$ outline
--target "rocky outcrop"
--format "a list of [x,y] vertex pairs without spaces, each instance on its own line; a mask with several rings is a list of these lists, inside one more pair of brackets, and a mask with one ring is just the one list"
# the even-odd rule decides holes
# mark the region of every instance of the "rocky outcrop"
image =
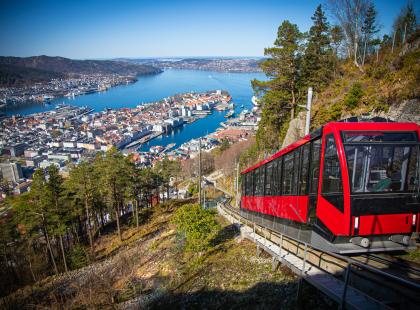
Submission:
[[282,148],[283,148],[294,142],[305,135],[305,130],[306,112],[302,112],[298,113],[297,118],[295,118],[290,121],[288,130],[285,137],[283,141]]
[[410,100],[405,100],[398,104],[391,105],[390,109],[386,112],[379,113],[378,116],[388,118],[395,121],[402,122],[412,122],[420,124],[420,99],[412,99]]
[[[373,113],[369,116],[372,117],[378,116],[389,119],[398,122],[412,122],[420,124],[420,99],[413,99],[409,100],[405,100],[397,104],[391,105],[387,112]],[[291,120],[289,124],[288,130],[285,137],[283,141],[282,148],[287,146],[301,138],[305,135],[305,124],[306,112],[300,112],[296,118]],[[343,118],[348,118],[354,115],[347,115]]]

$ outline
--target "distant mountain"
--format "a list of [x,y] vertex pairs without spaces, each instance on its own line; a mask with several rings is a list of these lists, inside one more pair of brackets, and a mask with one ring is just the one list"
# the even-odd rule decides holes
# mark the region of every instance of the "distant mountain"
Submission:
[[12,65],[0,64],[0,86],[17,86],[26,84],[30,84],[42,82],[47,82],[55,78],[63,78],[66,76],[62,73],[48,71],[40,69],[30,68],[21,67]]
[[28,84],[40,81],[46,81],[51,79],[80,74],[92,74],[96,73],[107,74],[138,75],[143,75],[160,73],[161,69],[149,65],[109,60],[76,60],[60,57],[43,56],[23,57],[0,57],[0,85],[15,85]]
[[225,72],[261,72],[259,65],[262,59],[258,57],[200,57],[198,58],[175,58],[133,59],[128,59],[120,58],[119,61],[123,61],[131,63],[135,63],[147,65],[151,65],[155,67],[164,68],[189,69],[196,70],[214,71]]

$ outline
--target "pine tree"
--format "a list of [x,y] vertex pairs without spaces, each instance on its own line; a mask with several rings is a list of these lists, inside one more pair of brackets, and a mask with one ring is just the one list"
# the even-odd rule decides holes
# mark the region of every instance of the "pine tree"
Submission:
[[281,146],[281,135],[285,130],[287,122],[290,118],[294,118],[296,105],[299,95],[299,65],[301,50],[300,44],[302,39],[302,35],[297,26],[286,20],[282,23],[278,29],[277,37],[274,43],[274,47],[264,49],[264,54],[271,57],[261,62],[261,67],[265,74],[269,77],[269,81],[263,81],[253,80],[252,85],[257,95],[262,95],[262,117],[257,134],[257,143],[260,149],[272,151]]
[[48,214],[50,217],[53,224],[53,231],[56,236],[58,236],[63,263],[66,273],[68,270],[65,251],[63,241],[63,237],[66,233],[67,229],[67,223],[69,219],[69,210],[63,206],[61,202],[63,193],[63,179],[59,173],[58,168],[54,165],[50,165],[48,168],[48,181],[46,182],[45,191],[47,198],[47,202]]
[[343,31],[341,27],[337,25],[335,25],[331,28],[330,32],[331,38],[331,44],[335,55],[337,59],[339,56],[338,54],[340,46],[344,38],[344,36]]
[[373,35],[379,31],[379,29],[377,25],[376,18],[377,12],[372,2],[367,9],[362,29],[364,44],[362,60],[362,65],[366,64],[365,63],[366,54],[369,50],[369,47],[373,45],[372,42],[372,35]]
[[128,162],[121,153],[117,149],[113,147],[103,156],[100,156],[95,159],[95,169],[97,169],[99,177],[99,184],[101,193],[106,197],[109,207],[113,210],[117,226],[117,230],[120,240],[122,240],[122,236],[120,224],[120,219],[121,211],[123,211],[124,203],[129,187],[129,166]]
[[97,177],[94,171],[94,167],[86,161],[84,161],[71,168],[68,179],[66,180],[65,185],[68,195],[73,199],[73,205],[76,205],[76,200],[80,200],[82,203],[85,211],[80,213],[84,213],[86,228],[88,235],[90,248],[92,253],[94,252],[93,236],[92,231],[92,218],[97,217],[92,215],[94,211],[94,206],[95,198],[98,194],[98,190]]
[[163,160],[158,162],[154,169],[156,173],[162,177],[163,186],[166,188],[167,196],[168,200],[169,198],[169,193],[170,187],[169,185],[171,177],[175,177],[179,175],[180,171],[179,162],[177,161],[171,161],[166,156]]
[[339,50],[341,46],[344,39],[344,35],[343,31],[341,27],[337,25],[336,25],[331,28],[330,32],[331,40],[331,44],[333,51],[332,59],[333,63],[333,77],[335,80],[337,73],[337,71],[339,63],[340,56],[339,55]]
[[315,91],[319,91],[328,84],[332,77],[333,61],[333,51],[331,45],[330,46],[331,40],[329,30],[329,26],[321,5],[319,5],[316,10],[312,18],[314,23],[309,32],[308,40],[304,56],[302,62],[302,78],[303,84],[307,87],[312,86]]
[[42,237],[37,234],[41,233],[45,240],[48,253],[49,253],[51,263],[56,274],[58,274],[58,270],[52,248],[51,239],[51,234],[54,228],[54,222],[50,212],[48,201],[46,194],[46,180],[44,172],[42,169],[37,169],[33,174],[31,187],[29,193],[20,196],[12,202],[13,207],[16,212],[19,223],[23,224],[28,234],[33,234],[35,239],[36,238]]

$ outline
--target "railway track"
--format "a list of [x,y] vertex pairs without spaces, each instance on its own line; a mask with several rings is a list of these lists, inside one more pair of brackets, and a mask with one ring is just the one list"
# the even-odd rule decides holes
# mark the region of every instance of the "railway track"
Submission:
[[365,255],[355,256],[351,258],[370,265],[379,269],[384,270],[388,272],[415,282],[420,283],[420,265],[405,260],[397,259],[391,256],[387,255],[386,256],[374,254],[367,254]]
[[[420,269],[418,265],[390,257],[373,254],[349,257],[323,251],[303,242],[288,237],[243,217],[238,209],[231,207],[228,201],[218,206],[226,218],[240,228],[247,232],[244,237],[254,241],[257,245],[257,253],[264,249],[273,256],[273,270],[280,263],[288,266],[303,279],[315,286],[340,304],[340,308],[373,309],[393,308],[400,309],[417,309],[420,302]],[[289,262],[284,259],[290,256]]]

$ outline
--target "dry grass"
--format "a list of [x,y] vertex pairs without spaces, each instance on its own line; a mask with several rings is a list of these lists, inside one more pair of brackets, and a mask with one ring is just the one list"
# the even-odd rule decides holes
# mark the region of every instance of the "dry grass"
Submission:
[[[8,297],[7,307],[22,309],[30,307],[60,309],[114,309],[165,308],[169,306],[173,308],[247,308],[259,301],[261,308],[284,307],[293,309],[296,305],[295,298],[297,278],[287,270],[283,269],[271,273],[271,259],[267,256],[255,258],[255,245],[248,241],[239,239],[234,228],[221,218],[218,219],[222,227],[209,250],[200,254],[184,252],[183,244],[170,220],[176,205],[169,204],[165,206],[154,208],[149,220],[144,223],[139,230],[127,227],[124,231],[124,242],[117,241],[116,235],[104,236],[97,248],[102,260],[59,277],[51,277],[32,286],[21,290]],[[329,305],[320,301],[316,292],[307,290],[307,300],[311,307]]]

